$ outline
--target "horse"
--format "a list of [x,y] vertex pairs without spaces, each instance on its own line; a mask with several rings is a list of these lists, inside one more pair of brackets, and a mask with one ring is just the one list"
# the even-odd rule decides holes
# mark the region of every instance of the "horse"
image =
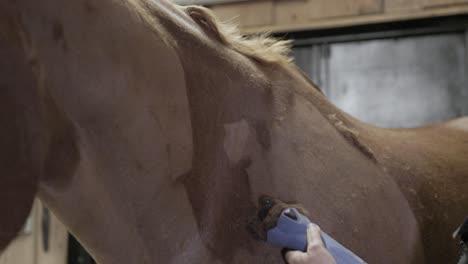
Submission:
[[265,35],[245,37],[233,27],[218,22],[208,9],[196,6],[178,6],[168,1],[136,0],[42,0],[0,0],[1,102],[0,121],[2,125],[1,208],[5,213],[0,220],[0,247],[4,247],[14,236],[24,220],[36,194],[59,218],[99,263],[283,263],[279,249],[252,238],[246,227],[257,211],[256,200],[263,195],[300,203],[310,214],[311,220],[341,243],[370,263],[447,263],[456,259],[457,245],[450,240],[450,234],[464,217],[468,203],[465,191],[468,186],[468,118],[414,129],[383,129],[366,124],[341,111],[326,99],[319,89],[290,61],[288,41],[271,39]]

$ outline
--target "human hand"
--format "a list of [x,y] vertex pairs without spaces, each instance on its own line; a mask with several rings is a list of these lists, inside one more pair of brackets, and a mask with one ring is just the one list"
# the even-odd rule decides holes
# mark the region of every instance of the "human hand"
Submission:
[[318,226],[313,224],[309,224],[307,231],[307,239],[308,241],[307,252],[295,251],[291,251],[287,252],[285,257],[286,261],[290,264],[337,264],[333,258],[325,247],[322,240],[320,233],[321,232]]

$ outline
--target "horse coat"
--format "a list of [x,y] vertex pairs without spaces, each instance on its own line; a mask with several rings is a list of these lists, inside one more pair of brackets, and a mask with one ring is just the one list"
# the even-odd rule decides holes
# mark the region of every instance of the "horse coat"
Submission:
[[0,220],[2,245],[12,238],[26,216],[36,189],[39,196],[100,263],[283,263],[278,249],[254,240],[245,229],[255,211],[255,202],[263,193],[284,200],[301,202],[323,229],[369,263],[437,263],[455,261],[457,245],[451,242],[450,234],[467,213],[468,201],[464,193],[467,188],[468,127],[466,118],[417,129],[388,130],[367,125],[345,114],[331,104],[299,69],[288,61],[286,43],[265,37],[246,39],[216,22],[208,10],[198,7],[179,7],[167,1],[128,0],[14,1],[0,0],[2,99],[3,146],[0,151],[4,161],[2,168],[2,209],[13,212]]

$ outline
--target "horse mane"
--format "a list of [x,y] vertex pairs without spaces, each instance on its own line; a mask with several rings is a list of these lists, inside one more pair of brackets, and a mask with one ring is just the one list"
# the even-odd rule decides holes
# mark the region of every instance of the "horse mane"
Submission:
[[218,21],[219,20],[210,9],[199,6],[187,6],[186,9],[188,13],[197,23],[206,28],[215,35],[216,38],[223,44],[250,58],[265,62],[269,62],[288,63],[292,61],[291,52],[291,41],[274,38],[268,33],[264,33],[252,35],[246,35],[241,33],[237,25],[231,23]]
[[[272,37],[270,33],[263,33],[248,35],[241,33],[238,26],[232,23],[225,22],[221,22],[210,9],[201,6],[193,5],[182,7],[188,15],[209,34],[211,33],[220,43],[248,57],[261,62],[274,63],[278,63],[284,65],[292,65],[295,70],[300,73],[305,80],[313,87],[322,93],[320,88],[298,67],[292,64],[293,58],[290,56],[292,47],[292,41]],[[156,13],[153,5],[147,0],[130,0],[137,12],[152,28],[156,26],[154,13]],[[166,43],[170,43],[170,40],[163,38]],[[156,30],[162,30],[160,27]]]
[[[246,56],[259,61],[271,63],[290,64],[294,59],[290,56],[292,45],[292,41],[272,37],[269,33],[262,33],[254,35],[246,35],[241,33],[237,25],[219,21],[211,10],[200,6],[193,5],[186,7],[187,13],[201,26],[208,29],[221,43],[233,49]],[[294,70],[298,72],[309,84],[321,93],[323,93],[320,87],[311,80],[304,71],[295,65],[293,65]]]

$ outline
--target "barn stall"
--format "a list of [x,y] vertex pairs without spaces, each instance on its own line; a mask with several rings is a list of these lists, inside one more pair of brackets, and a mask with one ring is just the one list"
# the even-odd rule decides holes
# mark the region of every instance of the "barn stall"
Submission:
[[[262,1],[249,0],[239,1],[221,0],[189,1],[179,0],[178,4],[202,4],[212,9],[221,20],[240,25],[241,30],[247,34],[270,32],[279,37],[293,40],[293,53],[296,63],[319,85],[330,100],[347,112],[367,122],[384,127],[411,127],[433,123],[468,114],[467,58],[468,34],[468,1],[464,0],[276,0]],[[73,263],[86,264],[94,263],[91,259],[54,216],[38,200],[34,205],[29,219],[15,241],[0,256],[0,264],[24,263],[49,264]]]

